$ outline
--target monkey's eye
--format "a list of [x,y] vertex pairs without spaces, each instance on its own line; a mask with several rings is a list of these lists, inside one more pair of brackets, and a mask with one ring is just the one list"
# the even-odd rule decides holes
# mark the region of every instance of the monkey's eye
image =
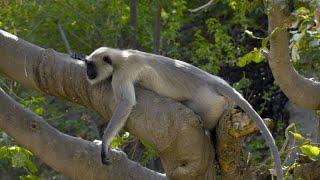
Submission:
[[103,59],[104,62],[109,64],[112,65],[112,62],[110,57],[108,56],[104,56]]

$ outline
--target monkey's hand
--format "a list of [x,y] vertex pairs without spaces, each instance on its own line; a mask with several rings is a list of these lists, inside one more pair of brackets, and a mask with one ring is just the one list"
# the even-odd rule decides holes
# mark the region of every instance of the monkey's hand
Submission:
[[85,59],[85,55],[84,55],[77,53],[73,53],[69,56],[71,56],[71,58],[79,60],[84,60]]
[[[110,150],[108,146],[105,146],[104,142],[103,144],[102,142],[101,151],[101,158],[102,164],[106,165],[110,165],[111,163],[111,159],[109,154],[109,150]],[[104,147],[108,147],[107,149]]]
[[108,165],[112,164],[112,160],[110,157],[110,152],[109,154],[110,146],[112,140],[125,124],[126,121],[134,105],[135,104],[129,101],[123,100],[117,105],[117,106],[109,123],[108,124],[107,128],[105,129],[104,134],[102,140],[101,160],[103,164]]

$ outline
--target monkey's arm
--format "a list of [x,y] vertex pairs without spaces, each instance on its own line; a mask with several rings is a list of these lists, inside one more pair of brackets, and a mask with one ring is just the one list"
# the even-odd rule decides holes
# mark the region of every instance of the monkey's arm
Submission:
[[110,163],[110,159],[109,159],[107,154],[112,140],[125,124],[127,119],[130,114],[132,109],[136,102],[135,101],[135,93],[133,83],[117,82],[116,78],[114,78],[112,83],[115,94],[117,105],[110,121],[109,122],[107,127],[104,132],[102,139],[102,149],[101,153],[102,163],[104,164],[108,164]]
[[103,138],[105,145],[109,146],[112,140],[125,124],[126,121],[128,117],[131,112],[133,105],[129,102],[125,100],[123,100],[118,104],[112,117],[107,127],[104,132]]

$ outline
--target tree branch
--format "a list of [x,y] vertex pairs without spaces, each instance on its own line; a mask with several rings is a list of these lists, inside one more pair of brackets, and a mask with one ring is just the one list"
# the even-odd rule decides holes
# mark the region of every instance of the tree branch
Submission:
[[101,164],[100,155],[100,145],[95,144],[92,142],[69,136],[60,132],[46,123],[45,121],[30,111],[25,109],[11,98],[0,88],[0,128],[2,129],[15,139],[20,145],[24,146],[30,150],[44,162],[56,170],[74,179],[146,179],[154,179],[163,180],[168,178],[163,175],[147,169],[134,162],[127,159],[124,153],[117,151],[112,151],[112,158],[117,160],[117,164],[109,167],[107,167]]
[[67,50],[68,54],[72,54],[71,45],[70,47],[69,41],[68,41],[64,31],[61,24],[59,20],[56,22],[57,26],[57,27],[60,33],[62,39],[64,43]]
[[214,1],[215,0],[210,0],[209,2],[197,8],[193,9],[189,9],[189,11],[193,13],[201,10],[211,5]]
[[[159,155],[166,173],[170,177],[178,179],[214,179],[215,175],[214,164],[214,157],[213,148],[209,139],[201,127],[199,117],[183,105],[168,98],[162,97],[150,91],[145,90],[140,87],[136,87],[137,104],[130,115],[125,127],[130,133],[152,145]],[[41,91],[47,94],[68,100],[85,106],[97,112],[105,118],[105,120],[109,120],[115,107],[112,89],[109,81],[95,85],[91,85],[87,82],[85,72],[85,67],[83,62],[72,59],[67,55],[55,52],[54,50],[41,48],[16,37],[4,31],[0,31],[0,75],[3,75],[22,84],[27,87]],[[77,166],[83,166],[79,162]],[[59,166],[64,164],[62,163],[56,165]],[[61,140],[57,138],[57,143]]]
[[270,38],[270,45],[269,64],[271,69],[277,85],[279,85],[281,89],[291,101],[298,105],[308,109],[320,109],[320,83],[313,80],[305,78],[299,74],[294,68],[290,61],[289,52],[289,34],[287,28],[289,23],[288,20],[289,14],[285,5],[287,4],[276,1],[272,1],[270,11],[268,15],[269,30]]

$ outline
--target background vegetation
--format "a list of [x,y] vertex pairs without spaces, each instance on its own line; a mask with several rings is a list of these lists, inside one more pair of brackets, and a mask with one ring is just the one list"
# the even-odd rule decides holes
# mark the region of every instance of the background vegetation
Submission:
[[[276,120],[278,125],[274,132],[277,136],[278,144],[283,144],[283,134],[288,118],[283,108],[287,100],[280,90],[273,83],[273,78],[262,52],[268,48],[267,16],[268,8],[264,6],[264,0],[217,0],[210,7],[196,13],[192,13],[187,10],[197,7],[207,2],[207,0],[192,1],[188,0],[150,0],[136,1],[137,17],[134,25],[131,18],[132,0],[36,0],[0,0],[0,28],[5,30],[42,47],[52,48],[58,51],[69,53],[66,43],[62,38],[61,28],[64,33],[69,44],[72,53],[88,54],[95,49],[101,46],[106,46],[123,49],[128,48],[133,48],[148,52],[158,52],[162,55],[182,60],[193,64],[213,74],[218,74],[228,81],[243,94],[261,115]],[[27,89],[12,81],[0,78],[0,86],[19,102],[47,120],[51,125],[68,134],[90,140],[99,139],[103,125],[97,116],[83,108]],[[297,69],[307,77],[320,78],[320,73],[319,47],[320,37],[312,27],[314,6],[313,1],[304,0],[303,2],[295,2],[291,41],[292,59]],[[64,179],[66,178],[50,169],[33,157],[29,151],[16,145],[14,141],[5,133],[0,130],[0,171],[1,177],[10,178],[32,179],[43,178]],[[139,142],[126,131],[112,142],[114,147],[123,148],[132,158],[151,168],[161,171],[161,166],[155,153],[149,145],[143,142]],[[258,141],[249,146],[250,151],[268,152],[267,147]],[[155,32],[160,29],[160,48],[154,45],[156,39]],[[160,6],[161,27],[157,26],[156,21]],[[132,39],[137,40],[132,44]]]

